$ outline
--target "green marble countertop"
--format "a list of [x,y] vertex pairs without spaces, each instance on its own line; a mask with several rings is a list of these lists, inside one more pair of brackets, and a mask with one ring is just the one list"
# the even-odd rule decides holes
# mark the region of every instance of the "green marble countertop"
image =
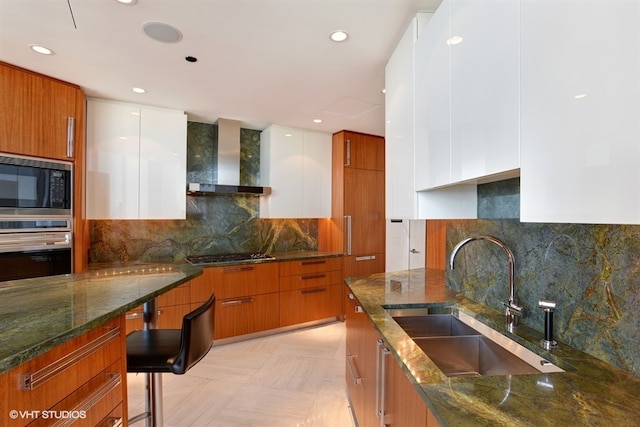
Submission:
[[183,264],[136,264],[131,266],[108,267],[99,268],[94,265],[89,272],[2,282],[0,284],[0,374],[49,350],[55,346],[88,331],[201,274],[202,268]]
[[[444,284],[444,271],[419,269],[400,272],[386,273],[347,279],[347,284],[370,318],[374,326],[386,341],[394,357],[428,406],[443,426],[598,426],[602,425],[638,426],[640,422],[640,378],[562,343],[550,352],[543,350],[539,344],[542,334],[521,323],[513,334],[508,332],[504,324],[504,315],[449,290]],[[385,308],[433,305],[454,306],[565,369],[564,373],[469,377],[446,377],[385,311]]]
[[274,257],[273,259],[257,259],[238,261],[219,262],[208,264],[200,264],[199,266],[206,268],[207,267],[217,267],[235,265],[258,264],[265,263],[282,262],[318,258],[324,258],[343,257],[342,253],[325,252],[315,251],[290,251],[286,252],[274,252],[268,254]]

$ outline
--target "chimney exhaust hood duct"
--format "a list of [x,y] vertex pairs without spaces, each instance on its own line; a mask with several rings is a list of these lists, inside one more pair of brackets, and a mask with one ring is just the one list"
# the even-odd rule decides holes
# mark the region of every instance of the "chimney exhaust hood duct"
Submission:
[[259,196],[271,194],[271,188],[259,186],[245,186],[239,184],[240,178],[240,122],[234,120],[218,118],[218,151],[217,178],[214,184],[189,183],[188,195],[198,196],[221,195],[247,194]]

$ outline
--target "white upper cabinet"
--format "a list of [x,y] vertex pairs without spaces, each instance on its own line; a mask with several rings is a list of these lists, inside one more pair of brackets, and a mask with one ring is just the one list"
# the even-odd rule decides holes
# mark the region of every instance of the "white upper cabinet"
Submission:
[[260,147],[261,165],[261,184],[272,188],[272,194],[260,198],[260,218],[331,218],[331,178],[332,156],[332,134],[276,125],[272,125],[261,133]]
[[450,184],[451,176],[450,86],[449,47],[446,42],[449,38],[449,1],[444,0],[420,34],[415,45],[415,180],[415,190],[422,190]]
[[521,175],[521,220],[535,222],[601,223],[640,224],[640,166],[640,124],[639,7],[637,1],[615,0],[600,2],[557,0],[523,0],[521,4],[521,74],[521,142],[522,146]]
[[451,111],[451,182],[467,181],[516,170],[520,167],[519,136],[519,2],[503,0],[455,0],[450,2],[450,36],[448,43],[450,51]]
[[419,28],[423,27],[431,17],[432,13],[419,13],[411,22],[386,65],[385,72],[385,126],[386,218],[417,218],[417,195],[414,182],[416,169],[423,165],[414,165],[415,156],[414,131],[414,97],[415,43],[417,39]]
[[86,211],[87,219],[184,219],[186,215],[186,116],[183,112],[91,98],[87,100]]
[[480,182],[518,175],[519,161],[519,6],[518,1],[492,0],[444,0],[416,42],[415,107],[416,169],[416,190],[432,189],[468,182]]

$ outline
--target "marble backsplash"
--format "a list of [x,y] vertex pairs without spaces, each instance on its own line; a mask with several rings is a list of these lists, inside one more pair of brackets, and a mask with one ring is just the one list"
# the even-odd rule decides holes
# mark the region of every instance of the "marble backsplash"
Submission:
[[[318,221],[313,219],[259,219],[259,198],[251,195],[232,195],[234,196],[187,197],[186,220],[102,220],[90,222],[91,244],[89,254],[90,263],[140,261],[182,261],[185,256],[237,252],[282,252],[317,249]],[[189,122],[187,130],[187,182],[214,183],[216,178],[217,148],[217,125]],[[260,131],[241,128],[240,181],[242,185],[259,185],[260,145]]]
[[[447,257],[460,240],[475,234],[486,234],[494,236],[505,242],[514,251],[516,300],[526,311],[524,323],[542,332],[544,326],[544,312],[537,306],[540,299],[556,300],[558,308],[554,316],[555,337],[594,356],[640,376],[640,247],[640,226],[614,225],[556,224],[522,223],[516,219],[495,219],[502,199],[510,206],[503,207],[509,218],[513,218],[513,191],[505,191],[504,184],[495,186],[497,196],[491,204],[490,214],[479,210],[479,216],[491,219],[447,221]],[[447,282],[450,287],[499,311],[504,311],[501,302],[508,298],[508,269],[507,256],[501,248],[487,241],[472,241],[457,254],[454,271],[447,268]],[[506,185],[519,185],[518,180],[513,180]]]

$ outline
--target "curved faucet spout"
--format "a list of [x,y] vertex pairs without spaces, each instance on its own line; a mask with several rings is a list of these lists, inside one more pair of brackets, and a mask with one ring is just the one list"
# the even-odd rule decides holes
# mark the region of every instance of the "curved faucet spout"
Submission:
[[507,326],[511,330],[517,323],[517,316],[521,316],[523,311],[515,302],[515,288],[514,284],[515,272],[515,258],[510,248],[503,242],[495,237],[487,235],[478,235],[469,237],[459,242],[452,251],[449,264],[451,269],[454,270],[455,258],[460,249],[470,242],[477,240],[485,240],[495,244],[503,249],[506,253],[508,257],[509,274],[508,278],[509,288],[509,297],[507,302],[503,303],[506,307]]

